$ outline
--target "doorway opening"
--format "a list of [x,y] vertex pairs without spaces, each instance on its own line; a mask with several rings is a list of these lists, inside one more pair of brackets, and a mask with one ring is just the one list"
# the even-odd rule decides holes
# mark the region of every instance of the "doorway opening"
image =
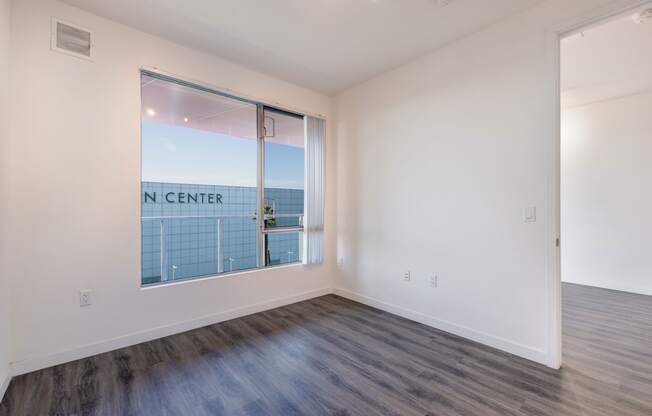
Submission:
[[649,128],[652,117],[652,56],[649,52],[652,41],[652,1],[573,31],[561,37],[560,46],[559,226],[561,241],[559,256],[561,281],[561,359],[565,368],[570,368],[575,374],[615,383],[619,388],[635,390],[641,386],[641,376],[652,383],[652,359],[649,355],[649,343],[652,338],[652,257],[648,254],[652,243],[652,159],[652,133]]

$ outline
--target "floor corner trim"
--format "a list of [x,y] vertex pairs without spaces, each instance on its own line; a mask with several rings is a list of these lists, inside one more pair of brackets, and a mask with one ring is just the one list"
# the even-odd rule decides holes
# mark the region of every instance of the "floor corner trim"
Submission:
[[450,322],[438,319],[429,315],[392,304],[345,289],[341,288],[334,288],[333,293],[343,297],[402,317],[473,341],[486,345],[523,358],[539,363],[548,367],[551,361],[547,353],[544,351],[509,340],[491,335],[477,330]]
[[99,354],[149,341],[206,326],[272,309],[334,293],[332,287],[326,287],[293,294],[232,309],[184,321],[174,323],[140,331],[54,353],[46,356],[33,356],[12,363],[11,370],[13,377],[42,369]]

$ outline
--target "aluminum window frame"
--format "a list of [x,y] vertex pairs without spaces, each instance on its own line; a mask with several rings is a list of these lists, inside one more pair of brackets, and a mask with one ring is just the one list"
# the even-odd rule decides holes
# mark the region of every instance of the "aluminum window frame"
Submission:
[[[305,121],[305,115],[300,114],[279,108],[257,103],[258,121],[258,180],[257,187],[258,197],[257,218],[259,234],[258,250],[258,263],[264,265],[258,267],[271,267],[267,262],[266,253],[268,248],[265,242],[267,235],[296,232],[303,233],[304,229],[303,225],[282,227],[265,227],[265,138],[274,136],[267,136],[265,125],[265,114],[266,110],[299,118]],[[302,263],[301,255],[300,259],[293,263]],[[306,183],[305,172],[304,168],[304,184]],[[305,205],[303,214],[305,216]]]
[[[305,120],[307,114],[264,103],[256,100],[227,92],[199,83],[187,80],[155,70],[140,68],[139,73],[140,79],[145,76],[172,83],[196,90],[255,105],[257,110],[256,128],[257,132],[257,206],[256,213],[257,239],[256,268],[229,272],[218,272],[214,274],[188,277],[181,279],[176,279],[144,284],[142,280],[142,224],[140,228],[141,238],[141,261],[140,284],[141,288],[164,285],[185,281],[205,279],[227,275],[237,274],[302,263],[301,254],[296,262],[286,263],[280,265],[266,264],[266,255],[267,247],[265,243],[266,235],[282,233],[304,232],[303,224],[296,226],[266,228],[264,220],[265,198],[264,186],[265,182],[265,140],[266,136],[265,125],[265,109],[296,117]],[[142,196],[142,118],[140,135],[141,147],[141,177],[140,192]],[[142,87],[141,89],[141,110],[142,108]],[[163,246],[161,246],[161,256],[163,257]],[[142,218],[142,200],[141,202],[141,222]]]

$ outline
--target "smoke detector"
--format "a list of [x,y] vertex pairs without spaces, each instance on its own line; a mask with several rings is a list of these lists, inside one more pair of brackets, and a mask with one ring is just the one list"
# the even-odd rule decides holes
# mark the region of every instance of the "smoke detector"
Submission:
[[652,20],[652,8],[649,8],[635,14],[632,18],[637,24],[645,23],[646,22]]

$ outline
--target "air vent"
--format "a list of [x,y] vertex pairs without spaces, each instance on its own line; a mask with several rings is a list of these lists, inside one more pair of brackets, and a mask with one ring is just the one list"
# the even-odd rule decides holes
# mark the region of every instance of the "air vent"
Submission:
[[92,33],[88,30],[72,24],[53,18],[52,21],[51,46],[53,50],[84,59],[91,60],[93,47],[92,40]]

